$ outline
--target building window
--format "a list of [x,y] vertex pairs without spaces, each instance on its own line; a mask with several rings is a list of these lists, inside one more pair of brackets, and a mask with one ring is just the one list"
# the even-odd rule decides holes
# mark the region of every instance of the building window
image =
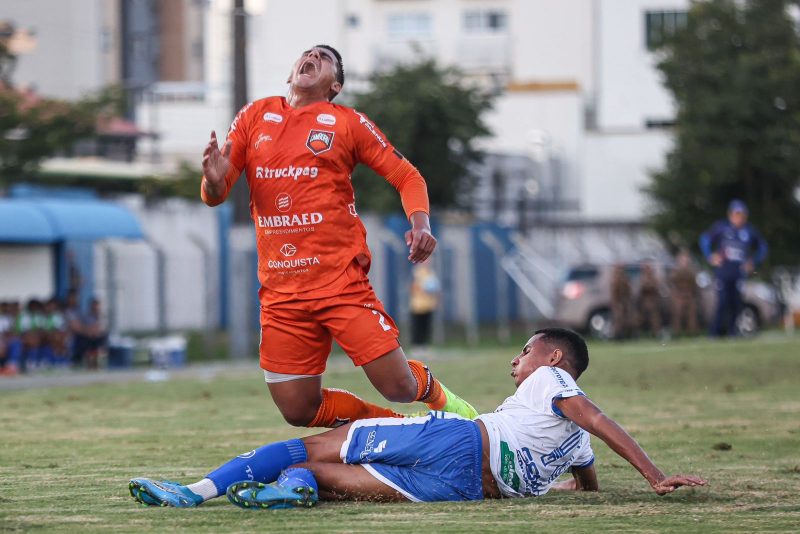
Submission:
[[397,13],[393,14],[389,14],[387,20],[387,28],[389,37],[395,39],[429,38],[432,34],[432,19],[430,13]]
[[684,11],[649,11],[645,13],[645,25],[646,45],[648,50],[654,50],[661,46],[666,40],[671,37],[680,29],[685,28],[687,21],[687,13]]
[[466,33],[491,33],[502,32],[507,29],[507,17],[505,11],[491,10],[468,10],[463,13],[463,28]]

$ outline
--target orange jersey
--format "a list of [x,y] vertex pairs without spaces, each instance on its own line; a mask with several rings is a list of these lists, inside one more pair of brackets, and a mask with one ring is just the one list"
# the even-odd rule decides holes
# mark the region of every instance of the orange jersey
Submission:
[[282,97],[270,97],[248,104],[236,115],[227,137],[232,141],[230,160],[233,167],[226,177],[227,192],[219,199],[202,198],[211,206],[222,202],[241,172],[245,170],[250,192],[250,212],[255,225],[259,264],[258,273],[262,287],[283,293],[298,293],[323,287],[338,278],[356,257],[367,269],[370,261],[365,228],[357,214],[350,176],[357,163],[366,164],[400,190],[405,211],[409,216],[416,211],[428,212],[428,200],[424,181],[419,174],[387,140],[384,134],[364,115],[351,108],[326,102],[319,102],[295,109]]

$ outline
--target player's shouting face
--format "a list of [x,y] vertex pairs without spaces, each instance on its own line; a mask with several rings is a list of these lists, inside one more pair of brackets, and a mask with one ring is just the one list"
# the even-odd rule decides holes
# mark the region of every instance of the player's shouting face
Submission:
[[341,90],[342,86],[337,80],[337,71],[340,67],[336,58],[333,53],[323,47],[315,47],[304,52],[296,62],[289,77],[288,82],[294,92],[317,93],[324,95],[329,100]]

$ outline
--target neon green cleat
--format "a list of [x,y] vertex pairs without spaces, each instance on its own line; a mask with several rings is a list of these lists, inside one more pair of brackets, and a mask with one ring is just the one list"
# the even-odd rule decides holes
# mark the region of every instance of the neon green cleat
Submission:
[[446,397],[447,401],[445,405],[441,410],[447,412],[453,413],[470,420],[475,419],[479,414],[473,406],[463,399],[451,391],[440,382],[440,385]]

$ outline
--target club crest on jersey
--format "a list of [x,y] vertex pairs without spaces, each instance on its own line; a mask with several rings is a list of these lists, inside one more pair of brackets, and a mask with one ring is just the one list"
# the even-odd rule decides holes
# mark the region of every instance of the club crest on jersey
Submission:
[[314,155],[318,155],[331,149],[334,137],[334,132],[319,130],[315,130],[311,129],[309,133],[306,144],[307,147]]
[[281,212],[285,212],[289,210],[292,205],[292,201],[291,196],[286,193],[281,193],[276,197],[275,204],[276,208]]

